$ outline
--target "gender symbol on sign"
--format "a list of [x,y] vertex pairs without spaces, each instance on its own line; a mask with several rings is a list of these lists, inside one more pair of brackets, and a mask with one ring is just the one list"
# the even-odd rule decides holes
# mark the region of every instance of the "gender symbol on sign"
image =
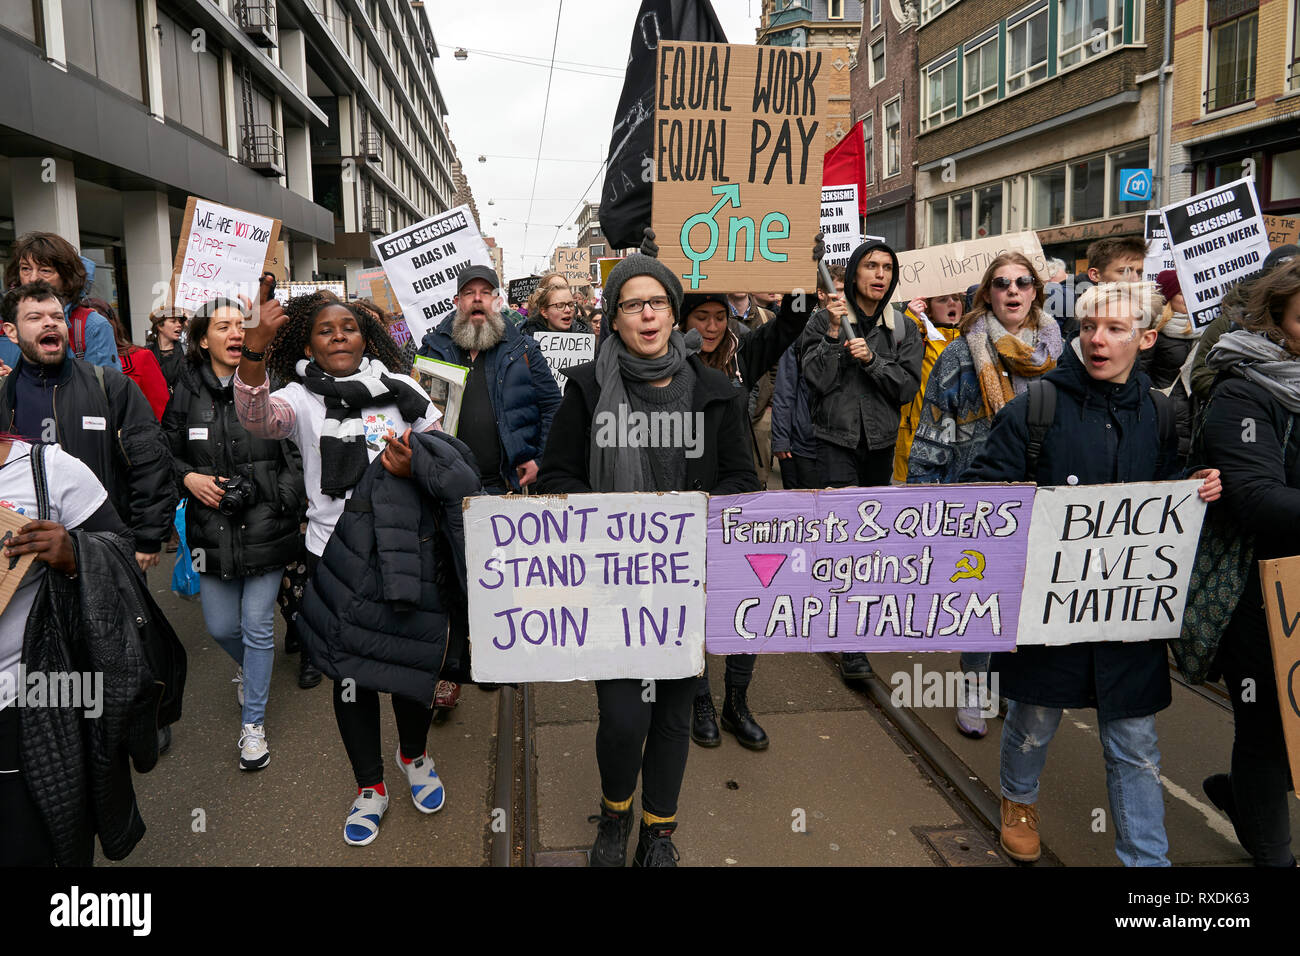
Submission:
[[[708,275],[701,272],[701,262],[711,259],[718,250],[720,236],[718,224],[715,218],[723,207],[729,203],[737,208],[741,207],[740,187],[738,183],[716,185],[712,189],[713,194],[720,197],[710,211],[691,216],[684,221],[680,233],[680,242],[683,254],[693,262],[693,270],[682,275],[691,281],[691,289],[695,290]],[[769,250],[769,242],[773,239],[788,239],[791,224],[785,214],[773,211],[766,214],[757,228],[759,255],[768,262],[786,262],[787,254]],[[736,262],[738,236],[742,231],[745,238],[744,262],[754,261],[755,243],[755,222],[753,218],[730,216],[727,220],[727,261]],[[691,230],[700,225],[706,226],[709,234],[709,244],[698,251],[689,241]]]

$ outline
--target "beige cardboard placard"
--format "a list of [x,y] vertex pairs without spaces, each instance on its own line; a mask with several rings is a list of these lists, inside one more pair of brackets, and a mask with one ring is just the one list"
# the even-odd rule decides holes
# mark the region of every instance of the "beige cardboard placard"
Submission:
[[1296,793],[1300,796],[1300,556],[1260,561],[1260,574],[1277,684],[1283,729]]
[[1275,249],[1282,245],[1300,243],[1300,217],[1265,216],[1263,218],[1268,234],[1268,239],[1271,249]]
[[1046,280],[1046,260],[1037,233],[1026,231],[981,239],[935,246],[899,253],[899,282],[894,294],[894,301],[906,302],[918,297],[924,298],[964,291],[971,285],[980,282],[990,262],[1004,252],[1021,252],[1028,258],[1040,277]]
[[759,287],[786,290],[815,287],[816,273],[810,249],[818,231],[824,154],[852,124],[849,96],[849,51],[661,41],[658,50],[653,152],[654,174],[652,222],[662,261],[680,277],[685,291],[731,292]]
[[556,271],[561,273],[571,285],[590,285],[589,258],[589,249],[585,247],[572,247],[562,246],[555,249],[555,265]]
[[[0,553],[0,614],[7,607],[33,560],[35,556],[31,554],[22,555],[16,558],[6,559]],[[9,538],[18,533],[20,529],[30,522],[32,518],[18,513],[6,507],[0,506],[0,551],[6,546]]]
[[171,277],[170,293],[173,307],[191,310],[213,298],[223,296],[234,298],[241,293],[253,297],[262,272],[272,272],[279,280],[283,278],[284,266],[279,244],[280,220],[188,196]]

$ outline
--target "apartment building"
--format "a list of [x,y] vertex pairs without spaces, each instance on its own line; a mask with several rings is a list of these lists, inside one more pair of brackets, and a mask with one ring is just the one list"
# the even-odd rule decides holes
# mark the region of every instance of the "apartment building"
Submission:
[[[763,9],[755,43],[763,45],[820,48],[841,48],[856,49],[862,21],[864,3],[860,0],[763,0]],[[878,4],[884,0],[870,0]]]

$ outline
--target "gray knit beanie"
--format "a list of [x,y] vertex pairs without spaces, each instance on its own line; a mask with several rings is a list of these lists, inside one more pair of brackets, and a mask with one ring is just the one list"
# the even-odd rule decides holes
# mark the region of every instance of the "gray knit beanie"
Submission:
[[605,318],[601,325],[601,340],[610,334],[611,321],[618,313],[618,298],[622,285],[631,278],[644,275],[654,278],[664,287],[670,300],[675,325],[681,310],[683,291],[679,280],[668,267],[655,258],[638,253],[634,253],[621,260],[611,271],[604,287],[602,298]]

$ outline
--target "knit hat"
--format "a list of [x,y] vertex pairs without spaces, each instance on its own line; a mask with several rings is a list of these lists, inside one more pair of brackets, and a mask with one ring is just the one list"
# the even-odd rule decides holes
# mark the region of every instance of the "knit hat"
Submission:
[[1269,253],[1265,259],[1262,267],[1264,271],[1268,271],[1285,260],[1292,259],[1300,255],[1300,246],[1293,244],[1285,244],[1274,249]]
[[[651,276],[664,287],[670,300],[674,323],[682,313],[683,290],[680,282],[670,269],[657,259],[638,253],[634,253],[621,260],[612,270],[604,286],[602,297],[606,317],[613,320],[618,314],[619,295],[622,285],[630,279],[639,276]],[[601,340],[611,333],[611,321],[603,321],[601,327]]]
[[1163,270],[1157,275],[1156,284],[1161,294],[1167,303],[1171,302],[1173,298],[1181,293],[1180,284],[1175,270]]
[[685,321],[694,310],[704,304],[710,302],[718,303],[726,307],[730,306],[724,293],[691,293],[683,296],[678,325],[684,325]]

